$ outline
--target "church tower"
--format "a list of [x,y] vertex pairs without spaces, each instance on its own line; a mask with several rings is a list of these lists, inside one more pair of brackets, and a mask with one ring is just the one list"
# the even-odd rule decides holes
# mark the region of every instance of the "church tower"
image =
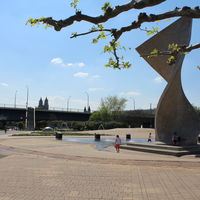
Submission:
[[43,102],[42,98],[40,98],[38,108],[43,108]]
[[46,98],[44,102],[44,106],[43,106],[45,110],[48,110],[49,109],[49,105],[47,97]]

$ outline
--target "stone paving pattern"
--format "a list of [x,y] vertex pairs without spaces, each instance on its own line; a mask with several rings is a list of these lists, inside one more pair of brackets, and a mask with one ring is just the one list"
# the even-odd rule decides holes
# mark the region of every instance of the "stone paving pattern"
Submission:
[[[21,149],[28,154],[20,154],[4,151],[0,151],[0,200],[98,200],[192,200],[200,200],[200,158],[193,156],[186,156],[181,158],[157,155],[138,152],[130,152],[123,150],[118,154],[113,151],[107,152],[98,151],[93,148],[95,154],[91,153],[92,145],[72,145],[79,150],[86,149],[84,152],[85,156],[71,154],[72,148],[68,142],[69,148],[60,145],[61,150],[66,152],[60,153],[59,147],[60,141],[52,140],[52,138],[22,138],[20,139],[1,137],[0,144],[11,148],[14,152]],[[51,153],[52,152],[55,145],[54,157],[52,153],[47,154],[49,149]]]

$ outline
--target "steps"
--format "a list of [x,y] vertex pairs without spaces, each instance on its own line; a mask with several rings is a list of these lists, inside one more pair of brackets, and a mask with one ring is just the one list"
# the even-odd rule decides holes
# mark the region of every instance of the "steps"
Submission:
[[167,145],[163,143],[128,143],[125,145],[121,145],[121,149],[125,149],[135,151],[145,152],[150,153],[154,153],[164,155],[179,156],[196,154],[200,154],[200,145],[190,146],[177,146]]

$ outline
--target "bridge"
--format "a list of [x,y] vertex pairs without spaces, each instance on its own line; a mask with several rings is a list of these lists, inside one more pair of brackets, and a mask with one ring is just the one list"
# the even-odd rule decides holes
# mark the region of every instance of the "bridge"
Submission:
[[32,129],[34,125],[33,125],[36,121],[47,120],[52,121],[57,120],[76,121],[87,121],[89,118],[91,114],[90,112],[72,111],[54,110],[50,110],[36,109],[29,107],[27,110],[26,108],[0,107],[0,121],[25,121],[27,118],[27,124],[30,129]]
[[[40,121],[55,121],[59,120],[68,121],[88,121],[90,116],[93,113],[89,112],[84,112],[84,110],[72,109],[68,109],[58,108],[50,108],[50,110],[39,109],[35,109],[30,107],[27,110],[25,106],[16,106],[9,107],[5,105],[0,105],[0,122],[17,121],[15,122],[22,121],[26,122],[28,130],[29,129],[33,129],[35,122]],[[131,113],[135,111],[126,111],[127,116],[126,117],[126,123],[130,124],[132,128],[133,127],[141,127],[141,125],[145,128],[153,128],[154,126],[154,116],[152,115],[147,115],[144,113],[139,113],[138,115],[139,109],[136,113]]]

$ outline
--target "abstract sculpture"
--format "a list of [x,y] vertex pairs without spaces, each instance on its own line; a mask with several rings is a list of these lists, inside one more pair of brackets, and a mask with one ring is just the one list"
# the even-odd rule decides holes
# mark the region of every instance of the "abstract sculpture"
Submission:
[[193,145],[197,144],[197,138],[200,131],[200,120],[198,115],[192,106],[187,99],[183,91],[181,81],[181,70],[185,54],[179,54],[174,65],[170,65],[166,63],[170,55],[157,56],[153,57],[143,56],[144,55],[149,55],[153,49],[157,49],[161,51],[168,51],[168,45],[173,43],[175,44],[184,45],[188,46],[190,41],[191,36],[192,20],[188,18],[180,18],[169,26],[148,40],[138,47],[136,49],[139,53],[168,83],[159,101],[157,108],[155,119],[155,125],[156,141],[160,141],[168,144],[172,144],[172,136],[175,132],[180,138],[180,145]]

